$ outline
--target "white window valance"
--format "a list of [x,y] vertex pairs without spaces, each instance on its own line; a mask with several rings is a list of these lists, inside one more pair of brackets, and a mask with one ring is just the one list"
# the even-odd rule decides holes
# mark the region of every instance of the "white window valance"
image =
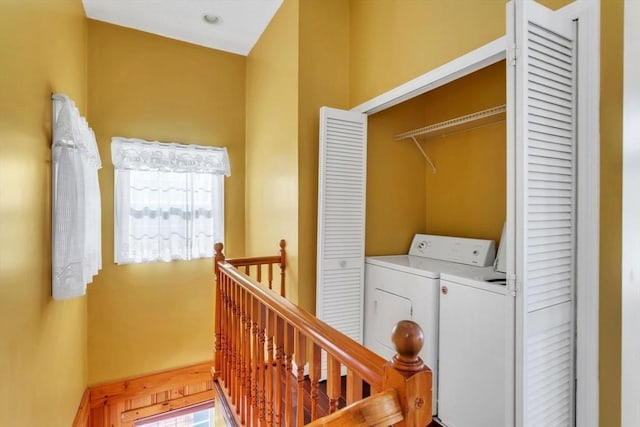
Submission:
[[214,243],[224,241],[224,176],[230,176],[230,167],[226,148],[154,142],[131,138],[113,137],[112,142],[112,159],[114,166],[115,192],[114,257],[117,264],[181,260],[213,257]]
[[230,168],[227,150],[223,147],[215,147],[186,144],[153,142],[132,138],[113,137],[112,142],[112,158],[113,164],[116,169],[169,171],[174,172],[192,172],[207,173],[230,176]]
[[101,201],[97,170],[102,167],[94,133],[80,114],[73,101],[63,94],[53,94],[52,151],[52,292],[54,299],[66,299],[83,295],[86,291],[86,285],[92,281],[102,265],[101,252]]

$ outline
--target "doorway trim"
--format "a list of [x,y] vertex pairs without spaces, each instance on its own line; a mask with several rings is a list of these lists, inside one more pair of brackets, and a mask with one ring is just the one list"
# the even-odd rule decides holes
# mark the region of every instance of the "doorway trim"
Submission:
[[506,37],[503,36],[449,62],[367,101],[351,109],[353,111],[370,115],[392,107],[405,101],[413,98],[500,61],[506,58]]
[[640,30],[636,24],[640,18],[640,4],[635,0],[624,0],[624,53],[623,108],[623,125],[622,224],[622,362],[621,418],[622,427],[640,426],[640,410],[638,406],[640,399],[640,338],[637,328],[640,323],[640,278],[637,261],[640,256],[640,194],[637,189],[640,184],[640,124],[637,119],[640,112],[640,84],[636,76],[640,73]]
[[577,153],[578,180],[577,185],[577,217],[576,324],[576,426],[597,427],[599,423],[599,268],[600,172],[600,131],[599,127],[600,85],[600,0],[574,1],[556,12],[578,22],[578,132],[580,144]]

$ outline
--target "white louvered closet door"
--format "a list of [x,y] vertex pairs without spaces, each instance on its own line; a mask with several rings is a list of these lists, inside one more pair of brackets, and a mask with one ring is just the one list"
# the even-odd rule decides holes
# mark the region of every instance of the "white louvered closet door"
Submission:
[[363,343],[364,236],[365,228],[366,156],[367,117],[365,114],[323,107],[320,111],[318,218],[316,316],[359,343]]
[[515,180],[515,273],[518,284],[516,318],[516,426],[527,427],[574,426],[575,296],[576,228],[576,68],[575,23],[530,0],[515,1],[515,22],[509,22],[510,42],[515,44],[515,67],[511,60],[508,70],[510,82],[515,83],[513,90],[515,119],[514,137],[515,171],[509,178]]

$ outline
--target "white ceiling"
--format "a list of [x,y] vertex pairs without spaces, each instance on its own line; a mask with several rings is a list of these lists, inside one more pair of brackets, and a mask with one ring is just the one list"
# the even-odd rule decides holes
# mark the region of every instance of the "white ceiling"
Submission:
[[[86,15],[90,18],[171,38],[207,47],[244,55],[249,53],[280,6],[283,0],[83,0]],[[205,14],[220,16],[220,22],[214,25],[205,22],[203,18]]]

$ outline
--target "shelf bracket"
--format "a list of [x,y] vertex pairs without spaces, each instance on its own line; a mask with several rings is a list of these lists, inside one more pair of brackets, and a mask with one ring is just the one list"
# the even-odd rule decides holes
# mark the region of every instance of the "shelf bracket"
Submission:
[[414,142],[417,147],[425,158],[431,167],[432,169],[432,173],[436,174],[436,168],[434,164],[414,136],[411,136],[411,138]]

